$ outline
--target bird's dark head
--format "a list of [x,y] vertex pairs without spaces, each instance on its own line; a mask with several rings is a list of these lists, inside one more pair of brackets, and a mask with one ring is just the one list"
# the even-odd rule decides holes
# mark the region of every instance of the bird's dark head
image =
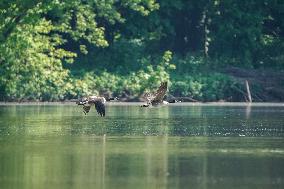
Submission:
[[84,97],[80,99],[75,103],[78,105],[83,105],[87,103],[88,99],[85,97]]

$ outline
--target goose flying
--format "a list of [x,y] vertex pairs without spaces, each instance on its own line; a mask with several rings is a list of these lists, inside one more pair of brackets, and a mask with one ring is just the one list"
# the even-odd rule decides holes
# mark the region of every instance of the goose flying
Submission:
[[158,90],[154,93],[146,93],[144,96],[144,97],[146,100],[146,104],[143,104],[142,107],[149,107],[150,105],[155,106],[166,104],[170,103],[168,102],[163,100],[166,94],[168,87],[168,86],[167,82],[162,82]]
[[118,98],[110,98],[106,100],[104,97],[94,96],[88,96],[90,97],[85,97],[81,99],[76,102],[78,105],[82,105],[83,107],[83,111],[85,115],[89,112],[92,106],[95,106],[95,108],[98,114],[102,117],[106,116],[105,115],[105,102],[108,101],[115,100]]

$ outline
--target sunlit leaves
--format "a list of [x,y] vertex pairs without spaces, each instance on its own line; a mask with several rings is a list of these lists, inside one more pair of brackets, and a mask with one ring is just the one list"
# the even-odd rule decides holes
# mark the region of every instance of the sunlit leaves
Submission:
[[15,31],[6,42],[5,46],[1,45],[1,52],[7,52],[2,64],[0,64],[0,68],[3,77],[0,81],[0,85],[5,85],[5,92],[10,99],[20,99],[24,98],[31,99],[58,99],[63,98],[66,91],[64,86],[68,78],[68,71],[63,69],[61,61],[66,58],[69,59],[77,55],[56,46],[63,43],[63,41],[58,39],[59,35],[55,35],[53,41],[53,36],[43,35],[52,31],[52,24],[44,19],[35,26],[29,25],[25,25],[19,26]]
[[149,15],[150,12],[159,8],[159,6],[156,2],[155,0],[122,0],[122,5],[128,7],[129,7],[134,10],[139,12],[143,15],[145,16]]
[[142,1],[124,1],[119,4],[115,1],[65,0],[55,0],[39,1],[35,0],[19,1],[4,1],[0,2],[0,74],[1,74],[0,83],[1,94],[5,94],[5,98],[14,100],[17,99],[29,99],[52,100],[64,99],[67,96],[71,97],[83,95],[95,92],[92,84],[84,81],[91,81],[93,76],[88,75],[83,80],[71,78],[68,70],[63,68],[62,62],[72,63],[77,54],[65,48],[66,42],[75,41],[83,55],[88,53],[86,42],[90,46],[104,47],[108,46],[108,42],[105,38],[105,28],[97,23],[97,20],[103,18],[105,22],[112,24],[116,22],[124,22],[126,18],[123,18],[117,6],[123,6],[146,15],[152,10],[158,7],[154,0]]

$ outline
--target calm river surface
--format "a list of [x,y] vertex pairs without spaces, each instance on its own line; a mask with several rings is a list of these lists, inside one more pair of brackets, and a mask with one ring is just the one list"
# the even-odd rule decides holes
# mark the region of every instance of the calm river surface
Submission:
[[157,189],[194,188],[207,189],[261,189],[284,188],[284,104],[253,104],[249,106],[242,104],[200,104],[180,104],[157,108],[142,108],[137,104],[107,104],[106,117],[101,119],[93,109],[86,117],[82,112],[81,108],[71,104],[59,105],[18,105],[4,104],[0,105],[0,189],[16,188],[33,189],[80,189]]

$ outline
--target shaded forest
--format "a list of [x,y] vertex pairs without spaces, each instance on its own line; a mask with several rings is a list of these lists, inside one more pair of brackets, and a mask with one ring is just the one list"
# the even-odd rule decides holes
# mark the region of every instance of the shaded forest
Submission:
[[178,97],[186,97],[200,101],[247,101],[245,81],[249,81],[253,101],[284,101],[284,1],[280,0],[174,0],[49,0],[45,1],[33,0],[1,0],[0,6],[0,101],[58,101],[76,98],[86,95],[97,94],[108,96],[117,96],[124,100],[139,100],[143,93],[154,89],[163,81],[168,80],[170,84],[169,94]]

